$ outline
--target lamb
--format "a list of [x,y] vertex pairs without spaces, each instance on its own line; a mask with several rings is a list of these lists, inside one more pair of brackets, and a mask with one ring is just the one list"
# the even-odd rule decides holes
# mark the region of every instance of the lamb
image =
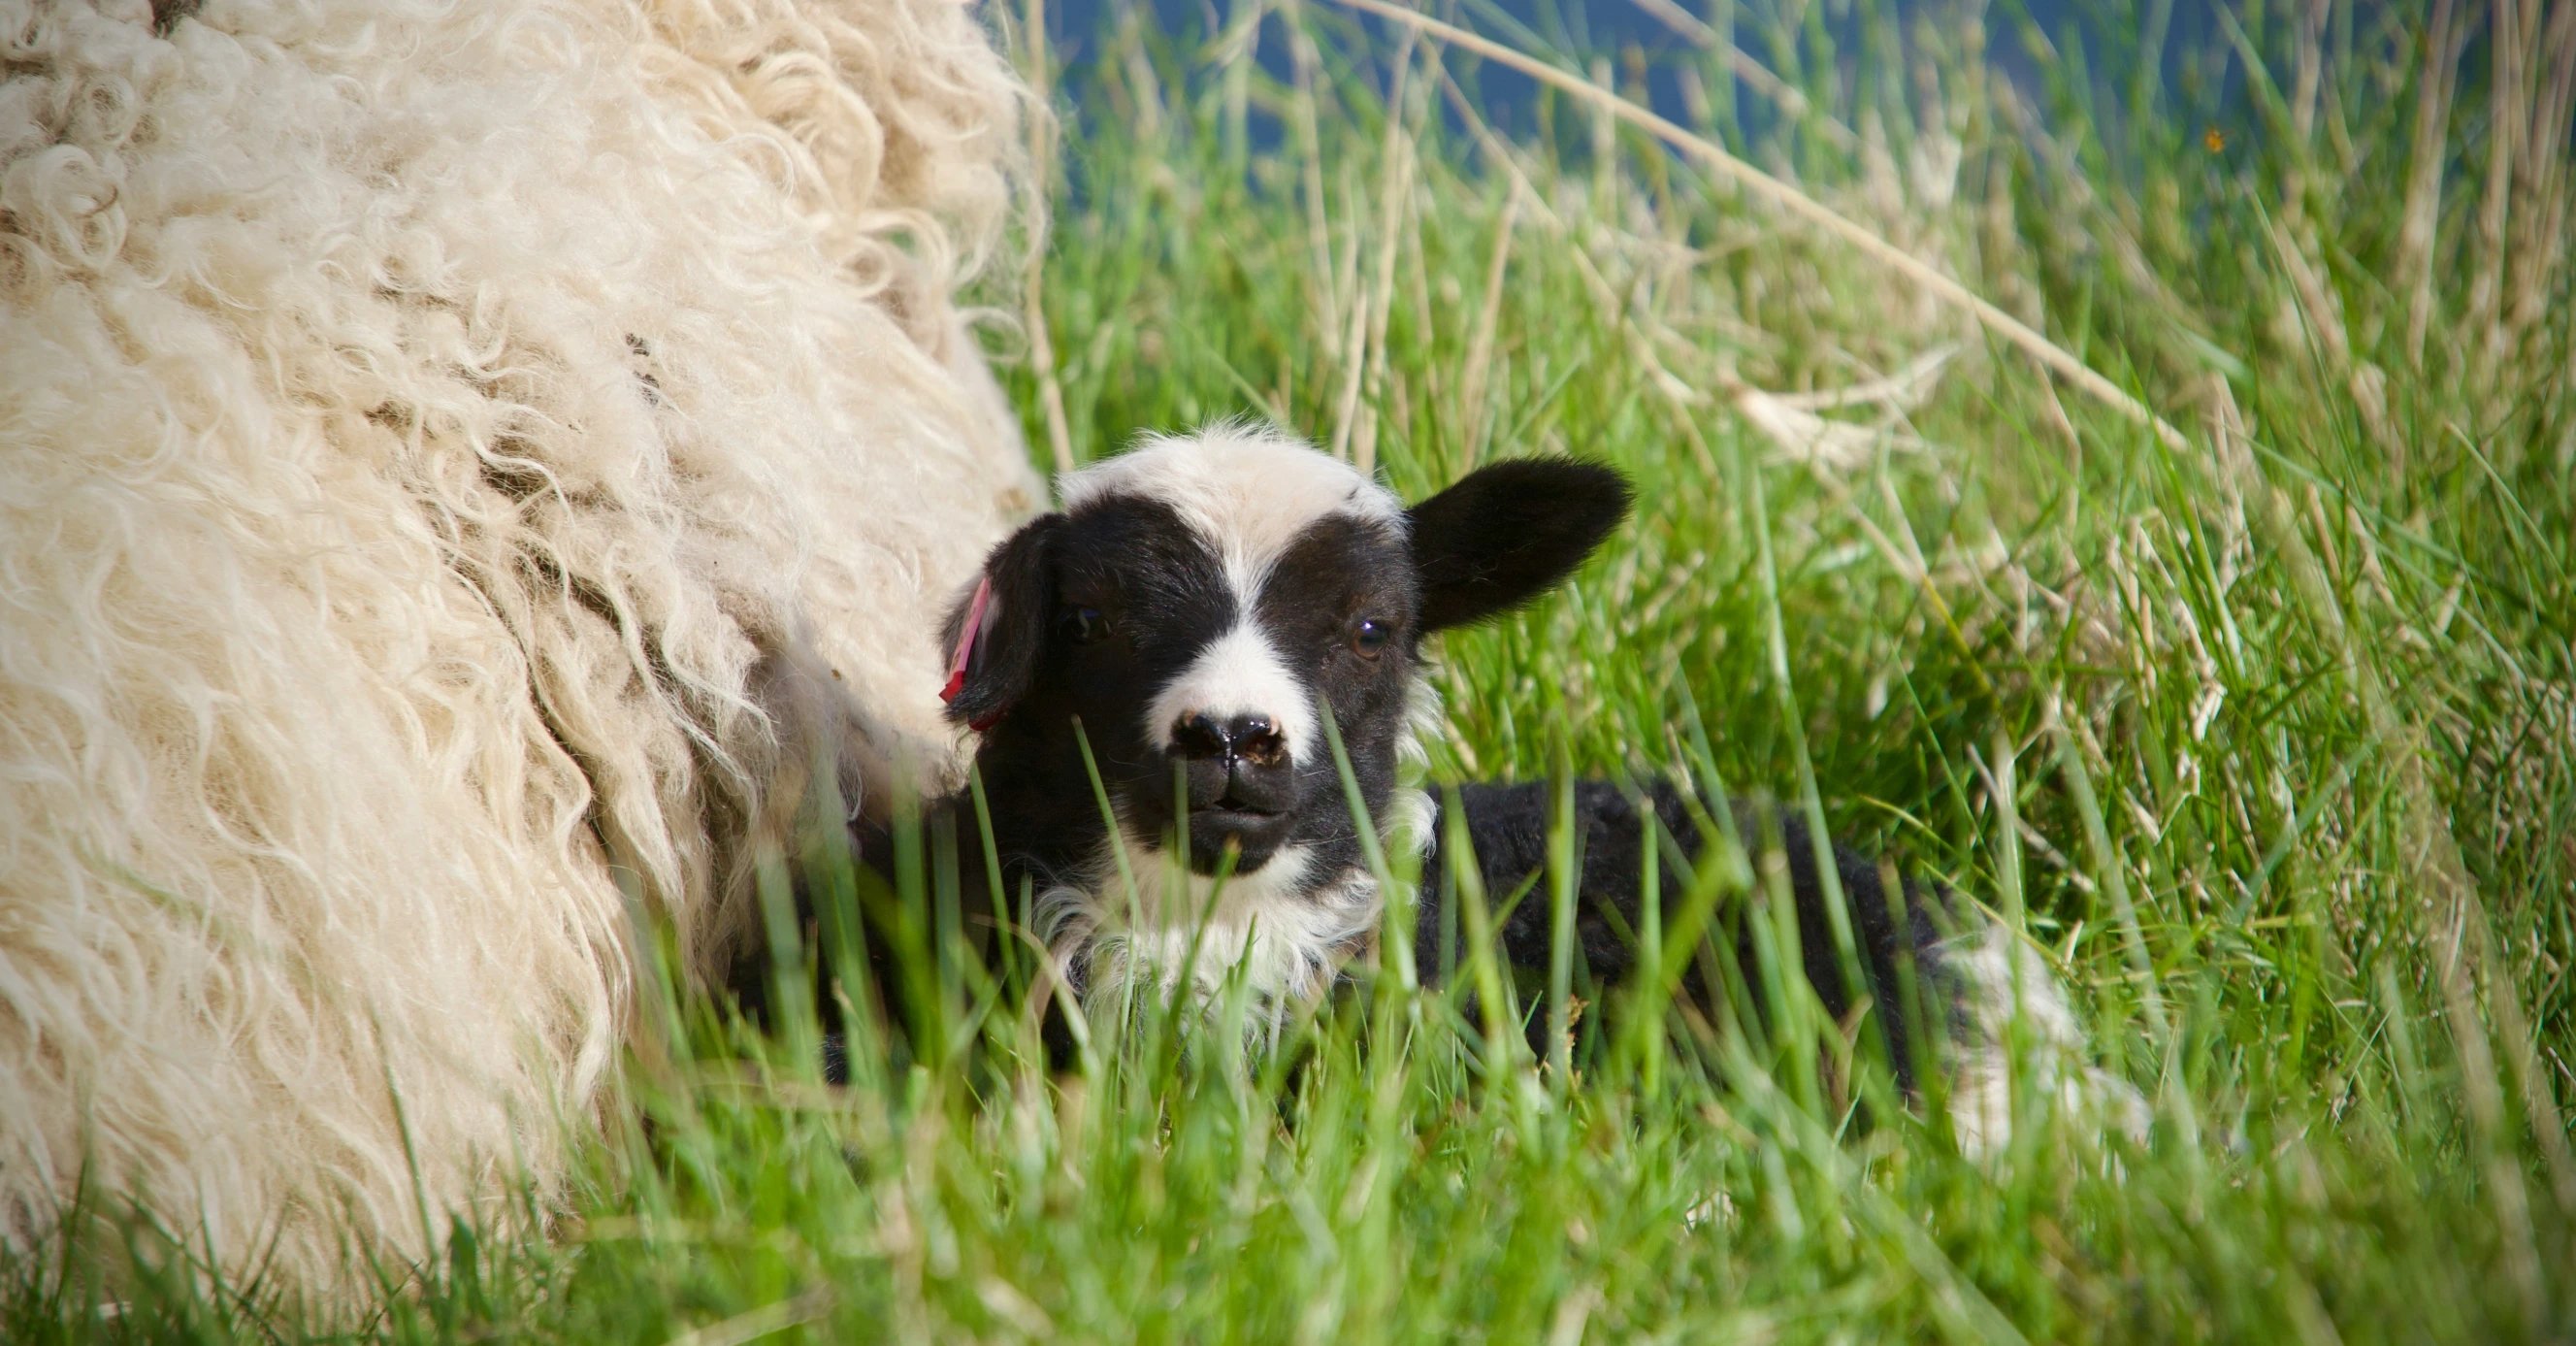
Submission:
[[614,1102],[644,919],[669,919],[694,963],[713,968],[740,918],[735,880],[821,755],[867,800],[953,784],[962,761],[937,699],[936,622],[949,594],[1038,497],[1021,440],[951,297],[997,252],[1024,197],[1020,86],[971,12],[947,0],[202,0],[0,0],[0,773],[0,1239],[20,1253],[45,1246],[76,1189],[112,1210],[137,1201],[223,1272],[327,1298],[442,1237],[450,1217],[504,1219],[521,1180],[550,1195],[585,1121]]
[[[1609,468],[1558,458],[1497,461],[1408,510],[1371,478],[1276,431],[1230,424],[1189,438],[1160,438],[1058,482],[1062,504],[998,545],[944,631],[954,658],[949,715],[983,734],[976,754],[1005,894],[1032,888],[1038,931],[1092,1018],[1174,994],[1210,1001],[1237,975],[1267,1022],[1322,993],[1378,937],[1388,896],[1367,859],[1330,741],[1337,738],[1359,798],[1380,834],[1422,858],[1413,957],[1426,985],[1458,966],[1453,867],[1473,863],[1485,891],[1500,897],[1545,866],[1548,785],[1470,785],[1456,794],[1460,828],[1400,770],[1438,714],[1425,674],[1425,639],[1517,607],[1566,578],[1627,515],[1629,487]],[[1774,837],[1785,864],[1808,979],[1837,1020],[1867,996],[1906,1084],[1915,1058],[1901,964],[1946,1007],[1954,1121],[1967,1148],[1991,1152],[2007,1134],[2010,1073],[2000,1049],[2017,1008],[2072,1105],[2137,1131],[2142,1113],[2128,1086],[2081,1065],[2081,1039],[2057,981],[2032,957],[1938,889],[1909,883],[1887,892],[1877,863],[1829,846],[1863,985],[1848,984],[1837,950],[1832,892],[1802,819],[1742,805],[1719,814],[1757,854]],[[1640,913],[1644,806],[1682,850],[1674,874],[1703,846],[1699,803],[1668,781],[1631,793],[1589,781],[1573,797],[1582,847],[1574,935],[1595,979],[1606,986],[1630,975]],[[1520,967],[1546,968],[1553,936],[1546,902],[1523,902],[1496,932],[1500,954]],[[969,916],[1008,912],[973,859],[959,868]],[[858,853],[883,855],[883,829],[861,825]],[[1737,950],[1750,979],[1750,939]]]

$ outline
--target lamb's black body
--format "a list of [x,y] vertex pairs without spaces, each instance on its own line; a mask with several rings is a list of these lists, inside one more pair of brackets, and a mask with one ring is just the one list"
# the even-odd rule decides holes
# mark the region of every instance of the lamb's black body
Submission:
[[[1915,1018],[1902,994],[1901,964],[1911,961],[1918,986],[1940,987],[1939,946],[1950,924],[1947,894],[1907,881],[1891,896],[1880,863],[1839,843],[1831,847],[1864,982],[1856,996],[1843,974],[1811,832],[1795,813],[1740,802],[1723,814],[1749,858],[1779,848],[1797,918],[1800,968],[1828,1013],[1842,1021],[1865,994],[1903,1088],[1913,1087]],[[1576,968],[1593,987],[1606,990],[1630,979],[1638,968],[1647,836],[1638,804],[1652,807],[1663,836],[1659,886],[1665,929],[1678,918],[1707,841],[1696,819],[1707,813],[1667,781],[1631,790],[1597,779],[1572,787],[1580,872],[1575,888]],[[1546,867],[1556,793],[1549,783],[1465,784],[1456,793],[1488,901],[1499,909],[1498,952],[1512,970],[1536,977],[1551,966],[1552,936]],[[998,959],[996,931],[1012,904],[992,900],[970,801],[960,796],[924,812],[925,851],[934,857],[954,836],[961,933],[988,965]],[[1423,985],[1442,986],[1463,967],[1466,929],[1445,843],[1450,831],[1444,804],[1422,872],[1414,956]],[[1027,815],[1042,826],[998,832],[1005,892],[1017,893],[1025,880],[1042,884],[1077,861],[1080,830],[1045,809]],[[1716,912],[1707,930],[1711,948],[1732,952],[1740,984],[1754,994],[1753,1013],[1767,1017],[1753,934],[1740,903]],[[881,826],[857,824],[853,847],[890,893],[892,838]],[[891,933],[882,920],[869,933],[871,986],[899,986]],[[755,1012],[765,1008],[768,982],[766,954],[739,965],[733,989]],[[1681,995],[1710,1010],[1727,991],[1707,984],[1705,963],[1695,958],[1681,980]],[[840,1016],[827,971],[816,1007],[831,1040],[829,1065],[838,1077]],[[1047,1027],[1057,1065],[1068,1064],[1071,1042],[1057,1019]],[[1525,1026],[1535,1053],[1546,1055],[1544,1017],[1534,1012]],[[891,997],[880,1010],[895,1025],[908,1019],[901,997]],[[934,930],[936,917],[926,911],[910,913],[916,931]],[[803,907],[810,940],[814,928],[810,906]]]
[[[1668,843],[1659,859],[1662,926],[1671,928],[1706,842],[1696,818],[1708,812],[1667,781],[1631,792],[1607,781],[1585,781],[1573,786],[1573,831],[1579,846],[1574,925],[1577,965],[1597,987],[1615,986],[1632,976],[1638,961],[1648,834],[1639,805],[1650,806]],[[1489,902],[1499,904],[1525,889],[1495,931],[1500,955],[1518,969],[1536,971],[1550,966],[1552,918],[1545,872],[1557,791],[1545,782],[1463,785],[1456,795]],[[1938,946],[1948,922],[1945,895],[1904,880],[1899,894],[1888,894],[1879,863],[1837,843],[1831,847],[1865,986],[1901,1082],[1912,1087],[1911,1019],[1901,994],[1900,962],[1912,961],[1922,985],[1937,984]],[[1758,857],[1775,843],[1784,858],[1803,971],[1829,1013],[1842,1020],[1858,1000],[1843,973],[1810,830],[1796,814],[1740,802],[1724,814],[1748,856]],[[1424,867],[1414,950],[1423,984],[1439,985],[1459,967],[1468,923],[1457,913],[1458,885],[1445,872],[1453,857],[1436,845]],[[1707,935],[1720,948],[1732,947],[1743,985],[1759,989],[1753,926],[1736,911],[1721,910]],[[1709,986],[1696,958],[1684,973],[1682,993],[1705,1004],[1724,989]],[[1543,1023],[1530,1023],[1534,1049],[1544,1053]],[[1435,838],[1448,835],[1445,808]]]

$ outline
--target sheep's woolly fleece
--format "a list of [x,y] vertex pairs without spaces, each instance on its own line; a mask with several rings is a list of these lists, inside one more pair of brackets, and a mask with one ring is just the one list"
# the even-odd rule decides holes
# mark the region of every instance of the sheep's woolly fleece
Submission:
[[631,901],[660,905],[702,954],[715,942],[745,839],[803,791],[801,761],[953,772],[958,743],[939,718],[935,612],[1036,495],[1018,434],[952,303],[1022,209],[1021,91],[975,14],[947,0],[218,0],[154,12],[140,0],[0,0],[0,1232],[21,1251],[44,1244],[75,1187],[137,1197],[226,1267],[328,1288],[356,1245],[419,1254],[431,1205],[493,1214],[523,1164],[541,1186],[563,1171],[563,1121],[596,1115],[631,1015]]

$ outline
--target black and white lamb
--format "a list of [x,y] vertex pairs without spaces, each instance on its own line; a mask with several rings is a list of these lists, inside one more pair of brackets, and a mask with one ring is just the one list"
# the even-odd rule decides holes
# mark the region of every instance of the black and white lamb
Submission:
[[[1631,491],[1614,470],[1565,458],[1498,461],[1412,508],[1351,467],[1273,431],[1225,426],[1190,438],[1161,438],[1060,481],[1061,508],[1029,522],[991,553],[981,579],[948,620],[950,716],[983,733],[977,754],[1006,895],[1033,889],[1036,931],[1094,1016],[1130,990],[1210,998],[1233,975],[1271,1015],[1322,994],[1378,937],[1387,896],[1369,866],[1328,736],[1328,711],[1361,798],[1389,848],[1410,847],[1422,859],[1414,958],[1425,985],[1459,963],[1442,869],[1454,864],[1439,803],[1400,772],[1438,710],[1424,672],[1429,637],[1503,614],[1563,581],[1626,517]],[[1999,1049],[2016,1004],[2066,1102],[2137,1128],[2141,1108],[2129,1087],[2081,1065],[2082,1041],[2057,981],[2006,932],[1927,885],[1886,893],[1876,861],[1830,845],[1864,983],[1843,977],[1818,847],[1797,815],[1740,805],[1727,812],[1748,849],[1783,852],[1807,978],[1838,1021],[1868,996],[1902,1077],[1913,1059],[1897,969],[1907,959],[1947,1014],[1953,1116],[1965,1146],[1991,1148],[2009,1122],[2009,1071]],[[1642,803],[1689,858],[1700,852],[1702,810],[1669,782],[1630,791],[1592,781],[1573,792],[1581,858],[1574,930],[1592,977],[1608,986],[1632,972],[1645,858]],[[1485,892],[1508,895],[1546,866],[1549,785],[1471,784],[1456,795]],[[1547,901],[1522,901],[1496,931],[1499,953],[1520,968],[1546,968],[1553,936]],[[959,867],[970,919],[1014,909],[991,900],[980,855]],[[957,836],[976,836],[963,794],[933,808],[957,811]],[[862,828],[859,852],[883,854],[884,835]],[[1118,826],[1109,826],[1094,790],[1093,766]]]

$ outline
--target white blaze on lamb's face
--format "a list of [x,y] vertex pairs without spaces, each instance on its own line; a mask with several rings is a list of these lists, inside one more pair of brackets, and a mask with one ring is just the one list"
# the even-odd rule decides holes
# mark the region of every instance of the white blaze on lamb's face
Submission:
[[[1224,427],[1192,438],[1163,438],[1061,481],[1062,510],[1030,523],[987,562],[991,596],[951,715],[988,728],[978,759],[1010,857],[1046,877],[1058,945],[1081,944],[1076,968],[1118,981],[1149,964],[1169,983],[1194,939],[1203,982],[1246,960],[1257,992],[1272,998],[1319,991],[1343,953],[1375,926],[1379,907],[1322,718],[1328,708],[1366,810],[1384,832],[1406,815],[1396,778],[1421,692],[1420,641],[1429,631],[1486,617],[1548,588],[1581,559],[1625,510],[1625,489],[1608,471],[1565,462],[1497,464],[1411,512],[1364,474],[1273,431]],[[1092,785],[1094,769],[1118,826],[1105,825]],[[967,633],[964,604],[947,633],[952,646]],[[1119,860],[1138,888],[1125,892]]]
[[1313,714],[1307,709],[1313,694],[1284,661],[1272,638],[1243,608],[1250,606],[1237,599],[1237,623],[1198,654],[1146,709],[1144,728],[1156,747],[1168,753],[1209,746],[1245,746],[1286,752],[1291,760],[1311,757],[1319,743]]
[[[1401,543],[1403,510],[1391,494],[1347,465],[1271,432],[1223,428],[1190,439],[1160,438],[1069,479],[1061,492],[1068,512],[1122,496],[1162,503],[1217,561],[1235,620],[1167,683],[1146,710],[1145,732],[1163,752],[1189,747],[1178,740],[1205,736],[1209,726],[1185,727],[1204,716],[1223,737],[1253,721],[1266,722],[1294,760],[1311,760],[1322,747],[1310,669],[1291,661],[1278,633],[1263,623],[1260,602],[1266,583],[1283,560],[1295,554],[1311,563],[1364,565],[1383,558],[1367,555],[1369,541]],[[1348,530],[1347,546],[1320,539],[1316,525],[1329,518],[1367,526]]]

